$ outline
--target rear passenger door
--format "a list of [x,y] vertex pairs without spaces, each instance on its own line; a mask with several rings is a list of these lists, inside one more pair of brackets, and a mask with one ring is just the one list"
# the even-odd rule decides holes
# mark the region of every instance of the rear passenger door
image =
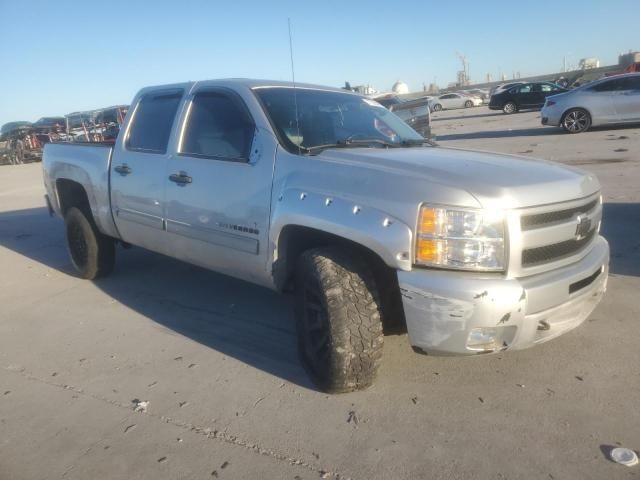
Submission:
[[165,176],[168,243],[171,255],[211,269],[260,283],[267,277],[266,269],[271,192],[276,143],[274,138],[257,129],[246,103],[236,91],[220,87],[203,87],[194,91],[188,100],[176,155],[168,160]]
[[170,89],[143,94],[136,102],[131,120],[124,134],[119,137],[113,152],[110,175],[112,208],[116,225],[121,236],[127,242],[163,253],[165,252],[164,219],[164,194],[167,163],[170,156],[168,149],[173,125],[177,110],[183,96],[183,89]]
[[616,112],[618,108],[617,103],[624,101],[625,97],[618,96],[618,90],[620,87],[619,79],[613,78],[612,79],[601,82],[591,87],[585,92],[587,97],[584,105],[590,112],[594,123],[614,123],[620,120]]
[[547,96],[552,95],[558,93],[551,84],[543,83],[533,84],[533,94],[532,98],[533,106],[537,108],[541,108],[544,104]]

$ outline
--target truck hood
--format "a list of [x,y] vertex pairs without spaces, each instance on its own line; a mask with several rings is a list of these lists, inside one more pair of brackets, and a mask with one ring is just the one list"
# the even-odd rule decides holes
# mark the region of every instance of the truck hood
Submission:
[[[325,150],[315,158],[322,161],[348,164],[363,169],[374,169],[396,175],[405,175],[413,180],[422,179],[428,183],[434,183],[463,190],[475,197],[483,208],[513,209],[561,202],[585,197],[599,191],[600,187],[597,177],[584,171],[550,162],[503,154],[439,147],[382,149],[378,148],[337,149]],[[430,197],[426,191],[425,200]]]

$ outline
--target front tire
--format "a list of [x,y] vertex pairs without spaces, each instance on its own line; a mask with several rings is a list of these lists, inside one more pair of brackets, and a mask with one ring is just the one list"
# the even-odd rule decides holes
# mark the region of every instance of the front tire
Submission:
[[474,105],[472,101],[469,100],[465,102],[464,107],[466,108],[470,108],[474,106],[472,105]]
[[296,272],[296,307],[298,346],[303,365],[318,388],[328,393],[339,393],[363,389],[372,385],[382,357],[383,337],[380,300],[372,272],[362,257],[356,253],[333,247],[326,247],[309,250],[303,253],[298,260]]
[[92,217],[76,207],[71,207],[65,215],[65,225],[68,250],[73,264],[81,278],[92,280],[105,276],[112,272],[115,264],[115,244],[113,240],[99,232]]
[[506,114],[512,114],[517,112],[517,107],[515,103],[513,102],[509,102],[505,104],[503,108],[503,112]]
[[433,107],[433,111],[436,112],[441,111],[442,109],[442,105],[440,104],[435,104]]
[[579,133],[586,131],[590,128],[592,122],[590,114],[586,110],[578,108],[568,110],[565,114],[562,121],[562,126],[565,131],[572,134]]

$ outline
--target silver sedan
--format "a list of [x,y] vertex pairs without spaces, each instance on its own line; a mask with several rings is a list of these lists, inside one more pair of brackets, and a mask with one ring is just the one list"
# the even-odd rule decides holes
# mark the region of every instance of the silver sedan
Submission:
[[578,133],[586,131],[592,126],[597,126],[640,122],[640,73],[631,73],[604,78],[577,88],[568,92],[547,97],[546,102],[541,112],[542,125],[561,126],[567,133]]

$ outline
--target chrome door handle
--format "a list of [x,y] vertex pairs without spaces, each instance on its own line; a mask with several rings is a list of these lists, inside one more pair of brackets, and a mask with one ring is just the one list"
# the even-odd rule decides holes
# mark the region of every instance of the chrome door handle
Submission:
[[185,186],[188,184],[192,183],[192,177],[188,176],[186,172],[182,171],[177,174],[172,174],[169,176],[169,180],[175,183],[180,186]]
[[125,176],[131,173],[132,173],[132,169],[126,164],[122,164],[122,165],[117,166],[113,169],[122,176]]

